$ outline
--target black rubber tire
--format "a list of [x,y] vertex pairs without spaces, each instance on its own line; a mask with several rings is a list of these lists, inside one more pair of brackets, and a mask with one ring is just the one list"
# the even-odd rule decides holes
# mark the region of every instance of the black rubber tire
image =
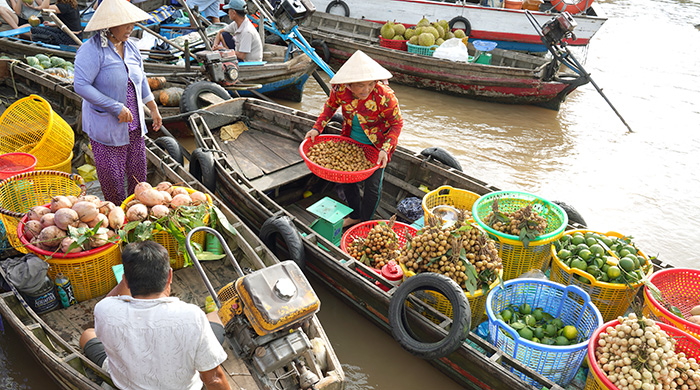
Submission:
[[455,29],[454,25],[458,23],[461,23],[465,25],[465,29],[464,31],[466,36],[470,35],[472,27],[471,26],[470,22],[465,18],[461,16],[457,16],[448,22],[451,31],[454,27]]
[[339,6],[343,8],[344,12],[345,13],[341,16],[349,17],[350,15],[350,10],[348,4],[341,0],[334,0],[330,2],[326,8],[325,12],[330,14],[332,13],[331,11],[334,7]]
[[210,92],[224,99],[231,99],[231,95],[220,85],[209,81],[197,81],[197,82],[190,84],[184,89],[180,102],[180,109],[181,113],[185,113],[197,110],[206,107],[199,103],[199,96],[203,93]]
[[168,136],[163,136],[158,138],[154,141],[157,146],[164,150],[180,165],[184,165],[184,155],[182,150],[182,146],[179,144],[175,138]]
[[285,215],[280,217],[270,217],[262,225],[259,233],[259,237],[268,248],[277,256],[277,240],[278,236],[284,241],[287,247],[289,257],[293,261],[303,270],[305,267],[305,251],[301,236],[294,226],[293,222]]
[[189,172],[209,190],[213,193],[216,191],[217,184],[217,175],[214,162],[214,157],[212,152],[203,150],[202,148],[196,148],[191,155],[189,165]]
[[451,153],[444,149],[439,147],[430,147],[421,151],[421,155],[422,155],[437,161],[449,167],[451,167],[461,172],[464,170],[459,162]]
[[561,207],[566,213],[568,217],[569,223],[576,223],[581,225],[586,228],[587,224],[585,220],[577,210],[572,206],[562,201],[552,201]]
[[311,47],[315,49],[316,52],[323,61],[327,63],[330,61],[331,56],[330,51],[325,41],[318,39],[310,41]]
[[[456,351],[467,336],[471,323],[471,313],[469,303],[462,288],[450,278],[441,274],[433,273],[421,273],[408,279],[401,284],[391,298],[388,314],[388,318],[394,339],[406,350],[416,356],[426,359],[438,359],[449,355]],[[438,342],[428,343],[417,340],[408,323],[405,301],[410,294],[419,290],[426,290],[439,292],[447,298],[452,306],[453,312],[453,322],[447,336]]]

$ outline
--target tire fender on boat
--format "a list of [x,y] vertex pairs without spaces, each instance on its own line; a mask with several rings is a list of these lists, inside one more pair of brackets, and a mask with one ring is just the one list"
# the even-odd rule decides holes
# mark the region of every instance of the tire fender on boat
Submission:
[[573,15],[580,13],[584,13],[592,4],[594,0],[580,0],[575,3],[569,3],[564,0],[551,0],[551,4],[557,11],[562,12],[568,12]]
[[267,219],[262,225],[259,233],[259,237],[268,248],[277,256],[277,237],[279,236],[286,245],[289,258],[293,261],[303,270],[305,267],[305,251],[301,236],[288,216],[274,216]]
[[569,223],[576,223],[581,225],[586,228],[587,224],[585,220],[579,212],[572,206],[567,203],[560,201],[555,200],[551,202],[554,203],[561,207],[566,213],[568,217]]
[[[471,310],[464,291],[455,281],[444,275],[435,273],[421,273],[405,280],[397,289],[391,299],[388,314],[388,318],[393,337],[403,348],[416,356],[426,359],[438,359],[449,355],[459,348],[462,342],[466,339],[471,323]],[[453,314],[453,323],[446,337],[440,341],[431,343],[418,340],[408,323],[406,299],[412,293],[419,290],[435,291],[447,298],[452,306]]]
[[332,14],[331,10],[336,7],[339,6],[343,8],[343,16],[348,17],[350,16],[350,10],[348,5],[342,0],[332,0],[328,5],[325,10],[326,13]]
[[212,93],[223,99],[231,99],[231,95],[220,85],[209,81],[197,81],[197,82],[190,84],[184,89],[180,102],[180,110],[182,114],[204,108],[199,102],[199,96],[207,92]]
[[191,154],[189,165],[189,172],[209,190],[213,193],[216,191],[217,174],[215,169],[213,153],[197,147]]
[[455,24],[463,24],[465,27],[464,31],[466,36],[470,35],[471,31],[471,25],[469,21],[465,18],[461,16],[457,16],[448,22],[450,29],[459,28],[461,27],[455,27]]
[[324,62],[329,63],[331,55],[328,46],[324,40],[317,39],[311,41],[310,44],[311,46],[321,58]]
[[174,161],[181,165],[184,165],[184,159],[182,150],[182,146],[179,144],[175,138],[168,136],[161,136],[154,141],[156,145],[167,152]]
[[459,162],[451,153],[444,149],[439,147],[430,147],[421,151],[421,154],[429,159],[435,160],[445,165],[453,168],[461,172],[464,170]]

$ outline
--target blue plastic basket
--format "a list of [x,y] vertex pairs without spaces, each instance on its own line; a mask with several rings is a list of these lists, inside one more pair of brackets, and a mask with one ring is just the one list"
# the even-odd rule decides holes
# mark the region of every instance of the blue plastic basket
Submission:
[[[602,316],[585,291],[575,286],[566,286],[543,279],[513,279],[491,290],[487,298],[486,307],[489,323],[489,339],[492,344],[530,368],[564,387],[572,380],[586,355],[588,342],[597,328],[603,325]],[[579,334],[578,344],[564,346],[553,346],[536,343],[520,337],[518,333],[504,322],[495,316],[510,305],[519,305],[526,302],[533,308],[540,307],[546,312],[562,320],[564,324],[576,326]],[[527,382],[533,385],[538,384],[510,366],[509,368]],[[512,338],[507,337],[507,332]]]

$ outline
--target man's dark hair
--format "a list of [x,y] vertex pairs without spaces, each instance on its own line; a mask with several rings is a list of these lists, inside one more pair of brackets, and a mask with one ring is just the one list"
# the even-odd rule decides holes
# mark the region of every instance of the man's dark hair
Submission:
[[242,10],[238,10],[234,9],[235,12],[240,16],[245,17],[247,15],[246,11]]
[[122,260],[124,271],[124,276],[126,279],[132,296],[143,296],[161,292],[165,290],[167,283],[170,267],[169,255],[167,250],[161,245],[152,241],[131,243],[125,246],[122,253]]

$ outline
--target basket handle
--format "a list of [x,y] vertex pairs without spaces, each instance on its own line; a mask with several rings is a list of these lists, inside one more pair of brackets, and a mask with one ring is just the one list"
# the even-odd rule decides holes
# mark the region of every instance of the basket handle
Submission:
[[454,188],[451,186],[448,185],[444,185],[436,189],[437,194],[440,195],[449,195],[450,193]]
[[[12,176],[0,182],[0,189],[12,181],[17,181],[26,179],[30,179],[41,174],[49,172],[53,175],[63,176],[76,183],[81,189],[80,197],[86,194],[86,186],[84,180],[81,175],[59,171],[42,170],[36,171],[27,172]],[[8,210],[5,209],[0,206],[0,213],[15,218],[21,219],[26,213],[21,213]]]

